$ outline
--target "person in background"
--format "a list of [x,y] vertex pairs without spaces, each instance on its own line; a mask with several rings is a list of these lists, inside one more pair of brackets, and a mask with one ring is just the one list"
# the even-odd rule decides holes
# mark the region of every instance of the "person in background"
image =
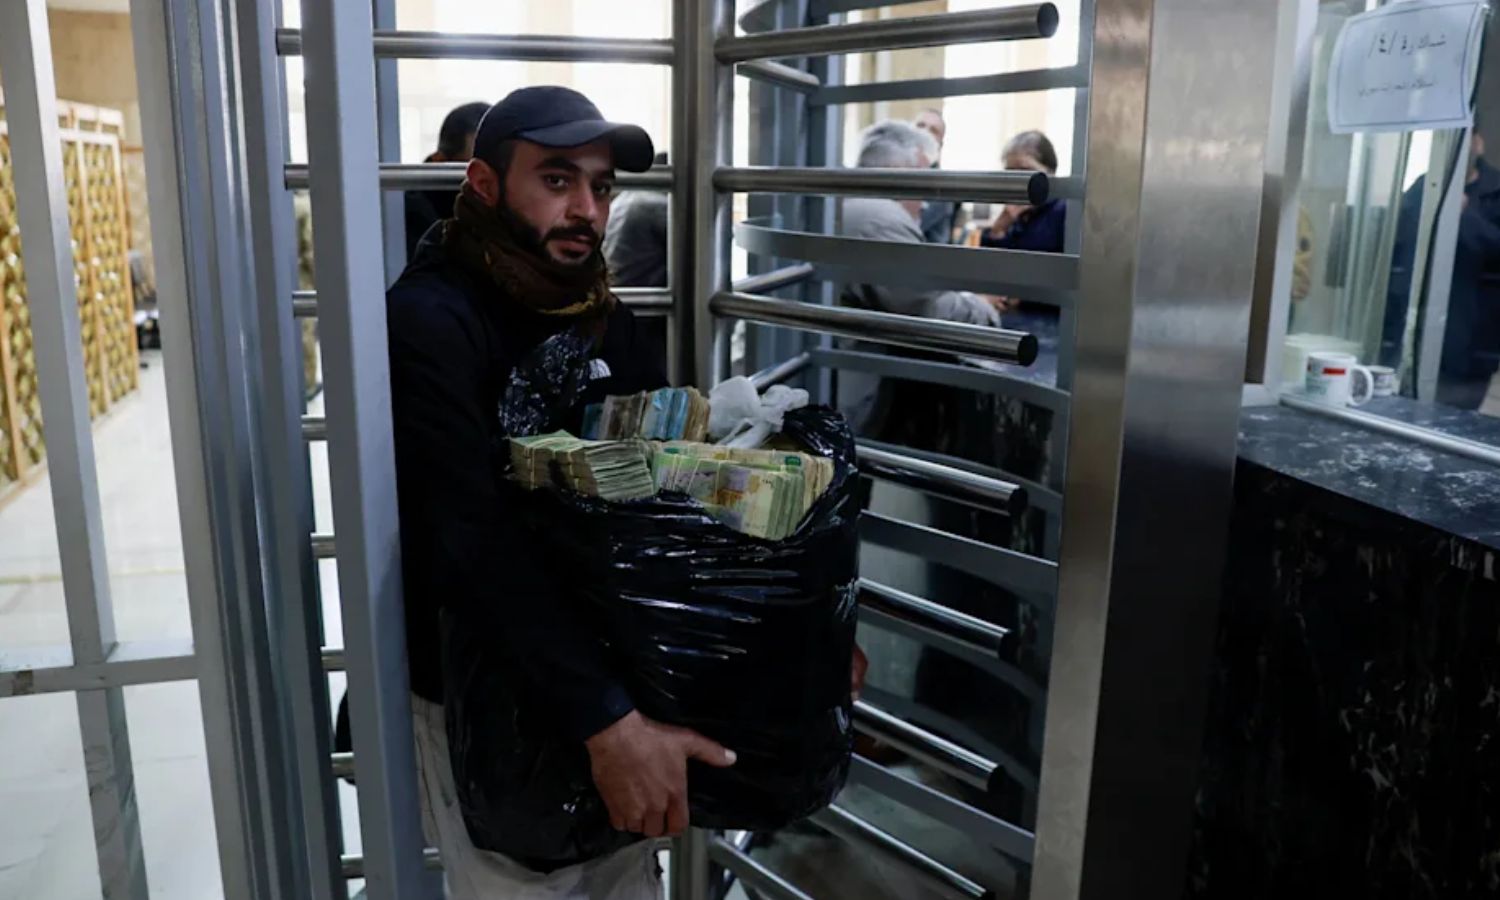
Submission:
[[[617,198],[604,236],[603,251],[609,267],[613,284],[623,287],[667,287],[668,247],[669,234],[668,227],[669,194],[659,191],[634,191]],[[658,153],[654,160],[654,165],[666,165],[668,154]]]
[[[1466,410],[1479,410],[1500,364],[1500,171],[1485,160],[1486,142],[1476,121],[1471,140],[1439,365],[1436,398],[1439,403]],[[1418,178],[1402,197],[1382,331],[1381,364],[1403,369],[1407,313],[1413,294],[1421,291],[1412,281],[1426,178]]]
[[[962,291],[869,284],[845,284],[839,297],[843,305],[855,308],[988,326],[1000,325],[999,299]],[[895,427],[914,427],[921,415],[944,415],[930,397],[917,397],[934,386],[894,382],[887,384],[877,377],[851,372],[840,372],[838,396],[839,407],[859,435],[878,436]],[[850,198],[843,201],[840,232],[848,237],[905,243],[923,243],[920,227],[921,202],[876,198]],[[886,121],[868,127],[859,138],[858,168],[927,168],[938,153],[938,143],[930,133],[904,122]]]
[[[1004,206],[988,228],[980,235],[980,245],[984,247],[1023,250],[1051,253],[1064,253],[1065,230],[1067,209],[1063,201],[1052,199],[1038,206],[1009,204]],[[1056,152],[1051,142],[1042,132],[1033,130],[1016,134],[1006,145],[1003,152],[1003,165],[1007,171],[1038,171],[1055,176],[1058,164]]]
[[[472,158],[475,136],[481,119],[490,106],[480,101],[457,106],[447,114],[440,128],[437,149],[423,161],[428,163],[449,162],[467,162]],[[451,217],[458,194],[456,190],[437,189],[424,191],[407,191],[404,196],[405,237],[408,261],[414,256],[419,241],[436,222]]]
[[[951,243],[960,205],[952,201],[928,201],[923,204],[920,224],[924,242],[944,244]],[[939,167],[946,134],[946,123],[941,111],[934,107],[923,110],[911,124],[932,136],[938,149],[931,162],[932,169]]]

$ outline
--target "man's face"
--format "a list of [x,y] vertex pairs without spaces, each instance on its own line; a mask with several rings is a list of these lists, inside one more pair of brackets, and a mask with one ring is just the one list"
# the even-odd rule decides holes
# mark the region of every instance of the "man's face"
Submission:
[[555,261],[566,264],[582,264],[598,249],[606,227],[615,186],[615,176],[609,143],[602,141],[572,149],[548,148],[521,140],[517,145],[506,174],[502,199],[510,211],[535,230],[546,253]]
[[925,111],[918,116],[914,124],[915,126],[932,134],[941,149],[945,141],[946,125],[942,117],[930,111]]

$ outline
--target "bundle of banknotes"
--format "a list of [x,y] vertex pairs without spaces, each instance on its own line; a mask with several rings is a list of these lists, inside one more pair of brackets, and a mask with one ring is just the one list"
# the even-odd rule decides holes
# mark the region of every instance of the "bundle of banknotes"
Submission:
[[832,482],[834,471],[832,459],[796,452],[733,448],[690,442],[670,442],[657,447],[652,463],[657,490],[681,492],[700,502],[712,515],[743,533],[772,540],[782,540],[793,533],[812,506]]
[[613,501],[642,499],[664,491],[680,492],[700,502],[709,513],[744,534],[779,541],[791,535],[834,478],[833,460],[796,451],[732,448],[687,441],[649,442],[636,439],[593,441],[559,433],[511,439],[512,479],[528,489],[556,486]]
[[661,441],[702,441],[706,438],[710,410],[709,401],[695,387],[663,389],[631,395],[607,397],[603,403],[590,405],[585,411],[581,436],[591,440],[614,440],[634,438]]
[[511,439],[512,478],[529,489],[561,483],[575,492],[614,501],[638,499],[653,496],[657,491],[649,465],[651,445],[639,440],[615,441],[587,441],[563,432]]

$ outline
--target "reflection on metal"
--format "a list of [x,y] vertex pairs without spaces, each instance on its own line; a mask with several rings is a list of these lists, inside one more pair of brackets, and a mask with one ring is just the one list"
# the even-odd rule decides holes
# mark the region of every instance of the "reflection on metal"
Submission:
[[803,93],[812,93],[822,86],[821,80],[809,73],[785,64],[768,60],[757,60],[739,64],[736,68],[736,75],[764,82]]
[[800,374],[810,365],[811,359],[810,354],[802,353],[797,356],[750,376],[750,380],[757,391],[763,392],[771,386],[784,383]]
[[310,540],[315,559],[331,559],[336,557],[336,548],[334,536],[330,534],[313,533]]
[[[347,879],[358,879],[366,877],[365,860],[363,856],[357,855],[346,855],[341,858],[341,868],[343,876]],[[421,862],[424,868],[430,870],[442,870],[442,862],[438,851],[432,847],[423,850]]]
[[994,900],[994,893],[958,872],[837,805],[832,805],[810,817],[812,822],[830,833],[862,848],[876,853],[929,880],[927,885],[936,893],[951,900]]
[[861,515],[860,534],[868,542],[922,558],[934,560],[1022,595],[1035,602],[1039,611],[1048,612],[1053,609],[1057,589],[1058,565],[1048,560],[868,511]]
[[895,356],[874,352],[815,348],[811,353],[816,364],[837,369],[845,369],[1001,395],[1052,411],[1056,416],[1067,416],[1069,405],[1069,393],[1002,371],[957,363],[946,363]]
[[193,679],[197,677],[198,667],[191,639],[142,642],[119,642],[103,662],[88,664],[74,664],[70,647],[28,648],[24,650],[8,650],[0,660],[0,698],[92,690]]
[[321,655],[322,665],[326,672],[345,671],[346,667],[345,662],[344,652],[342,648],[323,648]]
[[328,437],[328,428],[327,419],[322,416],[306,415],[301,418],[301,427],[302,435],[305,441],[326,441]]
[[1018,515],[1027,508],[1026,490],[1018,485],[862,443],[857,449],[861,470],[867,475],[907,486],[938,496],[1014,516]]
[[691,827],[683,834],[672,841],[669,861],[673,900],[696,900],[709,897],[710,872],[708,863],[710,842],[716,840],[711,833]]
[[293,292],[293,315],[297,318],[316,318],[317,312],[316,292],[309,290],[298,290]]
[[[463,182],[467,163],[381,163],[379,167],[379,186],[386,190],[457,190]],[[673,183],[673,171],[671,166],[656,166],[644,173],[618,172],[615,183],[619,190],[641,190],[670,191]],[[305,164],[290,164],[285,165],[285,187],[290,190],[304,190],[309,188],[309,167]]]
[[863,239],[774,228],[748,220],[734,227],[735,242],[751,254],[818,263],[818,276],[827,280],[932,289],[969,290],[1027,297],[1028,301],[1063,307],[1072,306],[1078,281],[1078,258],[1071,255],[1000,249],[986,249]]
[[718,59],[728,64],[758,59],[849,53],[1048,37],[1056,32],[1059,20],[1056,8],[1050,3],[1033,3],[987,10],[879,20],[841,25],[821,25],[721,39],[717,46]]
[[[732,844],[720,838],[710,838],[707,848],[708,859],[733,873],[750,892],[776,900],[812,900],[812,898]],[[686,897],[700,898],[707,897],[706,893],[679,895]]]
[[1036,337],[1026,333],[939,320],[785,300],[735,292],[715,294],[709,306],[716,315],[743,319],[764,324],[780,325],[828,334],[927,350],[963,352],[1020,365],[1029,365],[1035,360],[1037,349]]
[[1049,177],[1042,172],[971,172],[928,169],[888,169],[866,168],[844,169],[792,167],[741,167],[719,169],[713,181],[718,190],[750,193],[780,192],[877,197],[893,199],[926,199],[1040,205],[1049,199]]
[[1140,897],[1180,896],[1191,837],[1197,769],[1229,521],[1248,316],[1253,285],[1278,4],[1220,0],[1098,0],[1087,132],[1088,214],[1083,217],[1080,295],[1058,593],[1042,758],[1032,896],[1060,900],[1098,896],[1121,884]]
[[993,790],[998,769],[996,763],[941,737],[902,720],[862,700],[854,703],[854,719],[856,731],[889,745],[918,760],[981,790],[989,791]]
[[877,81],[866,83],[823,87],[809,96],[808,103],[814,106],[872,102],[926,99],[960,96],[1017,93],[1073,88],[1085,88],[1087,84],[1087,65],[1079,65],[1062,68],[1033,70],[956,78],[933,78],[896,81]]
[[733,283],[732,289],[737,292],[759,294],[768,293],[803,282],[813,277],[815,270],[811,264],[799,263],[741,279]]
[[[377,30],[373,32],[374,57],[389,59],[482,59],[541,62],[591,62],[672,65],[673,49],[671,40],[560,36],[508,35]],[[283,28],[276,32],[276,49],[283,56],[302,56],[303,33],[297,29]]]
[[850,782],[864,786],[900,804],[950,826],[1016,860],[1026,863],[1031,862],[1034,848],[1034,836],[1031,832],[963,803],[927,786],[856,755],[851,762]]
[[1418,443],[1446,452],[1494,465],[1500,466],[1500,448],[1467,439],[1447,435],[1431,428],[1413,425],[1352,408],[1340,408],[1309,400],[1290,394],[1282,394],[1280,402],[1285,406]]
[[353,752],[335,752],[330,755],[330,766],[332,774],[336,777],[353,780],[355,776],[354,756]]

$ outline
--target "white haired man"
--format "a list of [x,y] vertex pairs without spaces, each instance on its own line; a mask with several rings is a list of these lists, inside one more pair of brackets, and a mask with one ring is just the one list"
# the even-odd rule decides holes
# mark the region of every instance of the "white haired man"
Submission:
[[[843,306],[989,326],[999,326],[1003,300],[970,292],[867,284],[845,284],[840,296]],[[848,237],[917,244],[925,242],[920,226],[922,202],[875,198],[850,198],[843,201],[840,233]],[[861,133],[856,165],[861,168],[928,168],[939,152],[934,135],[905,122],[886,121],[871,126]],[[893,396],[900,392],[882,385],[876,377],[843,371],[839,383],[839,405],[858,433],[874,437],[900,418],[892,415],[893,406],[908,406]]]

